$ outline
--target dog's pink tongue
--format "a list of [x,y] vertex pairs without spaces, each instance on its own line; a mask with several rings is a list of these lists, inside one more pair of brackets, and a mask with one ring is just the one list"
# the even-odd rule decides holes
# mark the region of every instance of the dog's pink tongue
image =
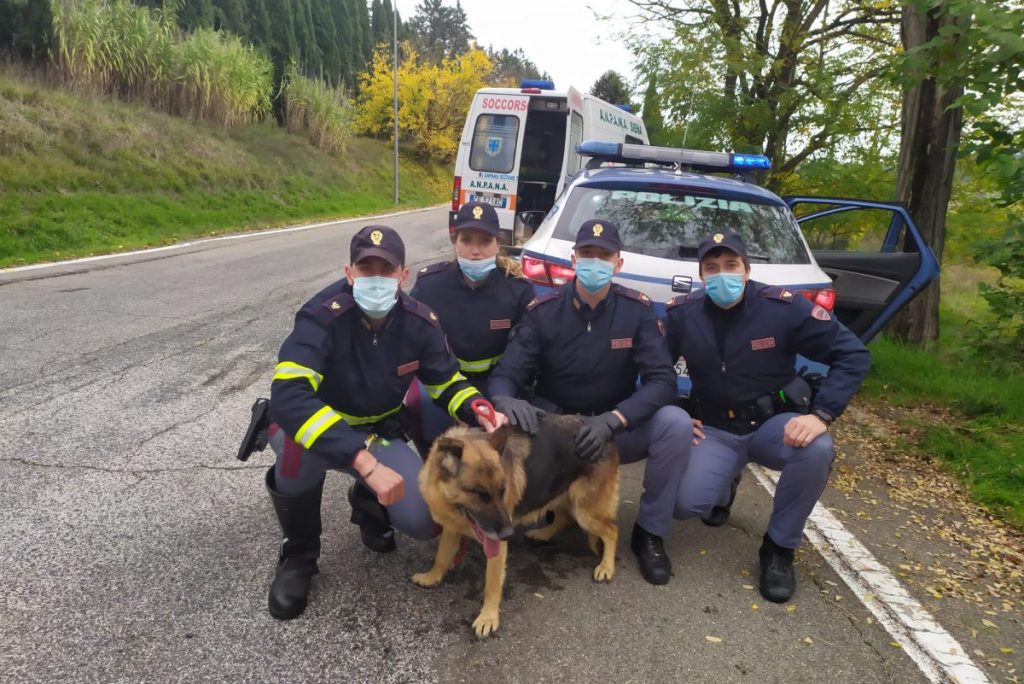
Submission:
[[484,534],[480,527],[474,521],[470,521],[470,525],[475,537],[483,546],[484,551],[487,558],[491,558],[497,556],[500,550],[500,541],[492,538]]

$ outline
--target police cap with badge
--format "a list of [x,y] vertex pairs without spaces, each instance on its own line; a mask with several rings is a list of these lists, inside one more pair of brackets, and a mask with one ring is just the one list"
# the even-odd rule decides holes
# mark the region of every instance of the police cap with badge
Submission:
[[495,210],[491,205],[479,202],[470,202],[461,206],[454,219],[453,230],[456,231],[474,229],[482,231],[494,237],[500,237],[500,226],[498,216]]
[[747,250],[742,238],[739,234],[733,231],[723,231],[712,234],[706,237],[699,243],[697,251],[697,258],[698,262],[703,261],[706,255],[712,251],[721,248],[726,249],[745,259],[748,257]]
[[401,238],[393,228],[382,225],[370,225],[361,229],[353,236],[350,246],[350,263],[355,264],[369,257],[377,257],[382,259],[393,266],[403,266],[405,262],[405,247]]
[[591,219],[584,222],[577,233],[574,248],[578,249],[589,246],[595,246],[613,252],[620,252],[622,244],[617,226],[613,222],[601,219]]

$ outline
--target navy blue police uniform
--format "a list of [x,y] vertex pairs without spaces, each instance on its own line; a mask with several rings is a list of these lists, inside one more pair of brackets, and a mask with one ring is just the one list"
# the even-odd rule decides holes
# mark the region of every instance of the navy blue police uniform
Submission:
[[[352,286],[345,280],[331,284],[304,304],[295,317],[294,327],[282,345],[271,388],[269,442],[278,456],[274,467],[267,473],[266,482],[285,535],[276,578],[271,588],[270,607],[273,616],[288,619],[302,613],[320,548],[320,502],[326,470],[342,470],[358,480],[349,491],[353,522],[361,526],[363,543],[376,552],[394,549],[392,526],[416,538],[431,538],[437,531],[416,482],[423,459],[406,443],[401,404],[413,378],[419,378],[436,403],[461,421],[476,422],[470,404],[482,395],[461,374],[433,310],[401,292],[381,323],[374,327],[355,300]],[[385,509],[352,466],[357,453],[365,449],[404,478],[404,497]],[[351,263],[371,257],[385,258],[392,266],[403,266],[406,252],[399,236],[387,226],[367,226],[352,238]]]
[[[534,405],[546,411],[579,414],[610,426],[607,437],[615,441],[624,464],[648,458],[633,545],[646,580],[660,584],[668,581],[671,569],[660,538],[669,532],[677,487],[686,465],[693,424],[684,410],[674,405],[676,381],[662,326],[647,295],[613,283],[594,308],[578,294],[575,281],[533,300],[510,338],[507,350],[489,380],[488,391],[499,410],[535,383]],[[616,226],[608,221],[587,221],[578,229],[576,250],[592,244],[617,254],[621,247]],[[506,413],[513,422],[519,412],[511,405]],[[624,425],[611,411],[618,411],[627,421]]]
[[[791,290],[747,280],[740,301],[729,309],[718,306],[703,290],[670,300],[665,311],[672,358],[684,358],[692,384],[690,404],[694,418],[702,420],[706,437],[692,451],[689,468],[682,481],[676,505],[677,519],[708,515],[715,507],[731,505],[730,485],[749,460],[781,471],[762,554],[762,592],[770,600],[788,600],[787,588],[764,576],[773,551],[791,566],[792,550],[799,544],[806,519],[824,489],[834,456],[833,442],[827,431],[802,448],[783,444],[785,424],[801,414],[814,413],[826,426],[842,413],[868,372],[871,357],[860,340],[827,311]],[[729,232],[715,234],[703,240],[698,250],[699,261],[716,249],[726,249],[746,259],[746,249],[739,235]],[[796,374],[797,354],[831,367],[815,393]]]

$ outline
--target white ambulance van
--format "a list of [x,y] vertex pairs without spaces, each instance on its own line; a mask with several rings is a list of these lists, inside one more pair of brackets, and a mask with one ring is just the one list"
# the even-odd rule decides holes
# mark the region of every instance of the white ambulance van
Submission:
[[620,143],[649,144],[649,139],[642,120],[623,107],[608,103],[572,88],[558,92],[551,81],[521,81],[521,88],[487,88],[477,91],[465,123],[456,158],[449,229],[461,204],[474,201],[490,203],[497,210],[502,231],[502,244],[518,247],[529,237],[529,232],[513,231],[516,216],[532,211],[530,223],[536,224],[550,208],[567,183],[590,159],[577,154],[577,145],[585,139]]

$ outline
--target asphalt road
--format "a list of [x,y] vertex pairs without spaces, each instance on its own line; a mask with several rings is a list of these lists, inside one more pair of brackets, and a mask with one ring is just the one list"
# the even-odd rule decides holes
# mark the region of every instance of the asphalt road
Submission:
[[[281,535],[262,486],[262,472],[272,462],[269,449],[243,465],[233,458],[254,397],[268,392],[276,353],[296,310],[310,295],[340,276],[351,234],[365,223],[355,220],[307,230],[199,243],[182,249],[0,275],[0,576],[0,680],[14,682],[45,681],[597,681],[918,682],[923,676],[811,548],[798,554],[799,587],[791,610],[764,602],[756,592],[756,553],[770,509],[770,498],[752,479],[745,478],[730,524],[715,530],[694,522],[679,524],[667,544],[676,572],[670,585],[654,588],[641,580],[628,546],[643,466],[624,468],[618,576],[607,586],[590,582],[593,561],[576,531],[546,549],[513,543],[499,637],[478,643],[468,627],[481,602],[483,559],[479,548],[435,590],[419,589],[408,577],[430,566],[435,544],[400,538],[398,552],[382,557],[365,550],[348,518],[344,476],[329,477],[325,491],[323,557],[310,608],[301,619],[281,624],[268,616],[264,605]],[[446,255],[445,213],[435,208],[386,220],[403,234],[413,268]]]

